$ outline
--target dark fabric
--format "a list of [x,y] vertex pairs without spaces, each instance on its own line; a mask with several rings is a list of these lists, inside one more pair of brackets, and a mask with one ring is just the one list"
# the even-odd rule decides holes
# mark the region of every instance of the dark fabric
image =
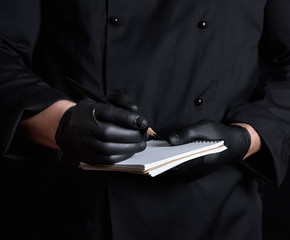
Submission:
[[210,239],[222,239],[229,240],[234,238],[241,239],[261,239],[261,202],[259,194],[259,189],[256,180],[248,176],[246,178],[243,173],[235,168],[231,167],[224,167],[212,174],[191,183],[177,182],[171,182],[166,179],[159,178],[153,179],[140,176],[133,177],[125,174],[117,174],[109,178],[109,192],[113,233],[113,239],[121,240],[146,239],[158,240],[159,239],[195,239],[199,240]]
[[18,239],[33,240],[65,239],[78,240],[88,240],[111,239],[111,229],[110,214],[107,193],[107,178],[105,173],[97,175],[91,172],[85,172],[78,168],[78,162],[74,161],[74,157],[69,155],[64,155],[61,162],[59,162],[53,166],[49,165],[35,168],[25,167],[6,166],[1,169],[1,189],[3,194],[0,207],[2,223],[0,227],[1,231],[1,236],[5,236],[5,239],[14,240]]
[[0,81],[1,85],[0,89],[0,99],[1,103],[0,110],[1,113],[0,118],[1,125],[0,132],[0,156],[6,153],[11,143],[18,124],[21,118],[26,118],[39,112],[59,99],[67,99],[64,95],[44,82],[39,75],[32,71],[31,67],[33,50],[39,34],[40,20],[41,13],[40,8],[41,1],[37,0],[30,0],[22,3],[4,0],[0,2],[1,31],[0,29]]
[[282,240],[286,240],[290,239],[290,232],[289,228],[290,222],[290,190],[289,192],[290,186],[290,172],[289,170],[283,183],[279,189],[271,185],[267,185],[264,191],[263,198],[263,240],[275,240],[277,239]]
[[[145,0],[108,1],[100,0],[30,0],[24,1],[0,0],[0,151],[3,195],[7,204],[2,206],[9,213],[2,216],[11,227],[11,234],[19,234],[22,230],[22,239],[84,239],[86,234],[104,239],[112,234],[114,239],[156,239],[252,239],[259,240],[261,236],[261,201],[257,182],[262,178],[277,185],[281,184],[287,170],[289,158],[290,114],[290,48],[289,33],[290,29],[289,0],[241,0],[231,1]],[[263,139],[263,150],[249,159],[240,169],[228,166],[192,183],[176,182],[160,178],[152,179],[124,174],[84,173],[76,167],[79,160],[72,156],[61,159],[61,152],[53,150],[27,142],[18,134],[17,127],[20,120],[32,116],[60,99],[71,99],[78,102],[82,98],[66,81],[68,76],[98,95],[108,95],[122,91],[137,101],[140,113],[147,119],[154,130],[161,133],[190,125],[202,119],[209,119],[226,123],[237,121],[251,124]]]

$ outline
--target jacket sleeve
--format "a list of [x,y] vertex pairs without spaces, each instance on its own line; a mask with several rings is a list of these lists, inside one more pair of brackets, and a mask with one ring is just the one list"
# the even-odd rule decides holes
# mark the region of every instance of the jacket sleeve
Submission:
[[14,137],[19,121],[25,117],[31,116],[39,112],[58,100],[67,98],[65,96],[51,87],[31,70],[33,50],[37,40],[39,32],[41,19],[41,0],[27,0],[23,1],[11,0],[1,0],[0,3],[0,103],[0,157],[6,154]]
[[263,57],[267,71],[266,76],[258,89],[252,102],[236,106],[229,111],[225,117],[227,122],[244,122],[249,124],[254,127],[261,137],[263,144],[262,150],[258,153],[246,160],[245,163],[252,171],[278,186],[282,183],[288,167],[290,147],[289,141],[290,135],[290,13],[290,1],[286,0],[274,1],[276,0],[269,0],[265,8],[264,32],[261,41],[261,54]]

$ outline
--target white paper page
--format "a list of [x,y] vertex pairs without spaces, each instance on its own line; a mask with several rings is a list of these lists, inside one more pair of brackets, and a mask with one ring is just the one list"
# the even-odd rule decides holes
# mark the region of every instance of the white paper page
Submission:
[[183,163],[205,155],[216,153],[218,153],[227,149],[227,147],[223,146],[222,146],[203,152],[197,153],[192,156],[185,157],[179,160],[173,161],[160,167],[154,168],[151,170],[149,170],[147,174],[151,176],[152,177],[154,177],[166,171]]
[[[200,152],[203,152],[209,149],[214,149],[220,147],[218,146],[223,146],[224,141],[208,142],[195,142],[177,146],[170,146],[167,142],[163,141],[156,141],[152,140],[147,142],[147,148],[143,151],[132,156],[131,158],[115,164],[111,166],[117,167],[124,168],[132,167],[138,169],[147,170],[169,161],[171,161],[186,156]],[[203,153],[204,156],[207,153]]]

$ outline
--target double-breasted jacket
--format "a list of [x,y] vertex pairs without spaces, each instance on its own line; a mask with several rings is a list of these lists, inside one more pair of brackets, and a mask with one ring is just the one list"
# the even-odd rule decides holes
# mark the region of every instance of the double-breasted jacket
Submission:
[[[42,240],[49,236],[82,239],[84,232],[93,239],[108,234],[116,240],[145,239],[260,239],[261,202],[259,184],[262,179],[278,185],[282,182],[289,160],[290,114],[290,2],[286,0],[277,1],[271,0],[202,0],[166,0],[60,0],[56,1],[40,0],[0,0],[0,146],[2,173],[5,178],[5,199],[19,208],[30,205],[31,212],[15,211],[9,216],[29,216],[34,225],[33,236],[41,232]],[[260,134],[263,144],[262,150],[238,166],[226,166],[203,178],[192,182],[177,181],[160,177],[153,179],[132,174],[84,172],[77,168],[78,159],[65,153],[28,142],[18,132],[19,121],[34,115],[60,99],[69,99],[77,102],[83,97],[67,83],[68,76],[98,95],[104,95],[120,92],[126,93],[137,102],[140,112],[157,132],[168,131],[193,124],[201,119],[210,119],[225,123],[242,122],[250,124]],[[17,196],[10,202],[10,196]]]

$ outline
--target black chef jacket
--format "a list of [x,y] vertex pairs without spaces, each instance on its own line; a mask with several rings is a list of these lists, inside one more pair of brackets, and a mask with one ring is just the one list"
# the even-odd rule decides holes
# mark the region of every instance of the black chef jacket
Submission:
[[[116,240],[147,239],[255,239],[260,239],[261,215],[260,178],[278,185],[282,182],[289,160],[290,110],[290,26],[290,1],[258,0],[214,1],[162,0],[58,0],[30,0],[24,1],[0,0],[0,137],[1,169],[3,196],[8,212],[5,221],[18,231],[9,232],[12,236],[19,232],[28,239],[112,239]],[[141,176],[117,173],[86,173],[77,168],[78,159],[65,153],[30,143],[22,138],[17,129],[19,121],[34,115],[60,99],[70,99],[76,102],[82,98],[66,81],[67,77],[72,78],[96,94],[103,95],[119,92],[126,93],[136,100],[141,112],[157,132],[168,131],[192,124],[202,119],[211,119],[225,123],[242,122],[250,124],[259,134],[263,142],[263,149],[239,166],[226,166],[199,180],[192,182],[185,182],[159,177],[153,179]]]

